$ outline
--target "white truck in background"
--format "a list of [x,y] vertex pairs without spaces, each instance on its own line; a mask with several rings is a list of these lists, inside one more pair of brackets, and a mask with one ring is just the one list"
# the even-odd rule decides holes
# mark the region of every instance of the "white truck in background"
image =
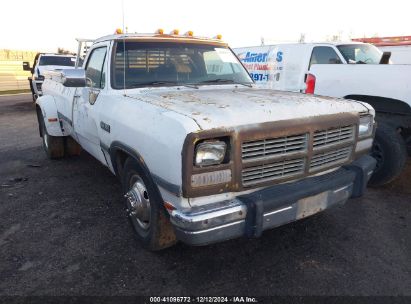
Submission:
[[42,96],[42,85],[45,78],[44,75],[46,71],[67,69],[75,67],[76,61],[76,57],[72,55],[39,53],[35,57],[32,68],[29,62],[23,62],[23,70],[32,72],[32,76],[28,78],[32,95],[34,101],[40,96]]
[[388,183],[397,177],[404,168],[407,158],[407,149],[411,153],[411,65],[404,65],[384,64],[389,62],[389,53],[382,53],[374,45],[357,42],[346,43],[299,43],[237,48],[235,52],[249,72],[253,80],[261,87],[274,89],[350,99],[367,102],[375,108],[378,125],[373,148],[371,153],[377,160],[377,167],[370,181],[370,185],[376,186]]
[[155,34],[117,34],[97,39],[89,49],[82,68],[48,72],[43,85],[43,95],[36,100],[36,108],[44,150],[51,159],[80,154],[81,147],[101,162],[122,182],[125,205],[137,239],[149,250],[158,250],[172,245],[178,240],[194,245],[202,245],[238,237],[260,237],[263,231],[306,217],[363,194],[376,163],[375,159],[368,155],[373,140],[375,111],[367,103],[264,89],[256,87],[246,71],[227,44],[220,40],[193,36],[191,30],[182,36],[177,31],[167,34],[160,30]]

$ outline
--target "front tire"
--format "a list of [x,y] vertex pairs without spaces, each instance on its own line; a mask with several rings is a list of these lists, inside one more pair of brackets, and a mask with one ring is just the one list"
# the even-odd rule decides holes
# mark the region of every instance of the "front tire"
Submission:
[[122,177],[123,193],[125,193],[126,207],[129,219],[134,229],[136,238],[146,249],[153,251],[164,249],[173,245],[176,243],[176,239],[173,228],[166,213],[160,193],[152,180],[138,162],[134,159],[130,157],[125,162]]
[[398,177],[404,168],[407,160],[407,151],[405,142],[401,135],[393,128],[384,124],[380,124],[377,128],[371,154],[377,161],[377,164],[374,172],[369,182],[369,186],[376,187],[389,183]]

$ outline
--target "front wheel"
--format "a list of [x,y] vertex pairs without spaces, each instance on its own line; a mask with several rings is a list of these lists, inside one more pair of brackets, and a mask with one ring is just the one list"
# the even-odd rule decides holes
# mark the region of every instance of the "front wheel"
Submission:
[[369,182],[369,185],[374,187],[386,184],[392,181],[398,177],[404,168],[407,160],[407,151],[405,142],[401,135],[393,128],[385,124],[381,124],[377,128],[371,154],[377,161],[376,167],[372,176]]
[[145,248],[154,251],[163,249],[171,246],[175,244],[176,240],[173,228],[170,222],[162,203],[162,199],[160,194],[154,184],[140,164],[134,158],[128,158],[125,162],[122,177],[123,190],[125,194],[126,205],[127,213],[135,232],[136,237],[142,244]]

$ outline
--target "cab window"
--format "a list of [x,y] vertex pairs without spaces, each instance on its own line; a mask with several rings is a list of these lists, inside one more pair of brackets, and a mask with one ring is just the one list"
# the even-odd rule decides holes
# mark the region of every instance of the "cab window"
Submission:
[[103,89],[105,86],[105,78],[104,65],[106,54],[106,47],[102,47],[93,50],[91,54],[87,63],[86,70],[86,76],[88,80],[88,86],[93,86],[91,87]]
[[382,52],[376,47],[372,45],[364,44],[352,44],[348,45],[341,45],[337,47],[343,56],[349,64],[379,64],[381,60],[382,56]]
[[321,46],[317,47],[314,47],[312,53],[310,61],[310,67],[314,64],[340,64],[342,63],[339,57],[333,48],[329,47]]

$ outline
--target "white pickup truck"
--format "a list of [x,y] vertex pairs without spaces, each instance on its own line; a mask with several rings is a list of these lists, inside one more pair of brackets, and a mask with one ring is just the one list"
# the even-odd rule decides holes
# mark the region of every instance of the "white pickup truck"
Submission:
[[43,87],[44,95],[36,101],[39,125],[45,151],[51,159],[78,154],[81,146],[115,174],[122,183],[127,211],[137,237],[147,249],[157,250],[170,246],[178,240],[194,245],[202,245],[242,236],[257,237],[265,230],[306,217],[353,197],[362,195],[377,162],[367,154],[372,145],[374,130],[374,110],[367,103],[257,88],[230,48],[218,38],[210,39],[193,36],[191,31],[182,36],[175,32],[167,35],[160,31],[156,34],[118,34],[100,38],[93,43],[81,68],[51,72],[47,74]]
[[34,62],[32,68],[29,62],[23,62],[23,70],[31,72],[32,76],[28,78],[32,95],[34,101],[40,96],[42,95],[42,86],[44,79],[44,75],[46,71],[55,70],[74,68],[76,61],[76,57],[71,55],[56,54],[52,54],[38,53],[35,57]]
[[377,159],[377,167],[370,181],[371,185],[377,186],[388,183],[397,177],[404,168],[407,158],[407,147],[411,154],[411,65],[382,64],[389,62],[389,54],[383,55],[375,46],[358,42],[346,43],[299,43],[239,48],[234,50],[254,80],[260,87],[288,91],[301,92],[326,96],[339,97],[366,102],[375,108],[378,126],[371,155]]

